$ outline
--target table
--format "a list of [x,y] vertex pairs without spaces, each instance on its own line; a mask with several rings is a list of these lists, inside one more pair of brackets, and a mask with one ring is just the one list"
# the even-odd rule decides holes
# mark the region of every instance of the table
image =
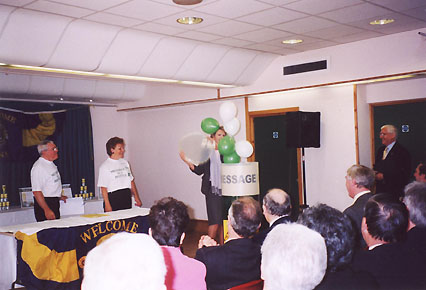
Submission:
[[[27,237],[36,233],[38,239],[43,240],[43,235],[56,231],[63,231],[57,236],[64,236],[65,232],[68,240],[74,241],[82,239],[85,237],[87,242],[88,236],[93,230],[93,228],[99,228],[108,223],[112,233],[121,231],[120,226],[126,220],[140,217],[144,218],[144,224],[137,230],[140,232],[148,232],[147,217],[149,213],[149,208],[135,208],[96,215],[92,215],[76,216],[60,219],[20,225],[15,225],[0,227],[0,290],[5,289],[10,289],[11,284],[16,280],[17,266],[17,260],[21,258],[17,256],[17,252],[19,243],[25,244],[25,240],[17,242],[16,236],[22,239],[22,236]],[[87,244],[88,248],[96,247],[97,240],[92,236],[89,243]],[[77,260],[81,260],[81,254],[77,253]],[[134,227],[127,226],[127,231],[131,231]],[[22,264],[27,264],[20,262],[20,270]],[[119,226],[115,227],[116,223]]]
[[[36,222],[34,215],[34,211],[33,207],[19,208],[21,207],[15,207],[5,211],[0,211],[0,227],[5,226],[21,224],[32,223]],[[103,213],[103,200],[94,199],[96,200],[89,200],[84,203],[84,214],[90,214]],[[62,218],[67,216],[61,213]],[[83,214],[82,212],[78,214]]]

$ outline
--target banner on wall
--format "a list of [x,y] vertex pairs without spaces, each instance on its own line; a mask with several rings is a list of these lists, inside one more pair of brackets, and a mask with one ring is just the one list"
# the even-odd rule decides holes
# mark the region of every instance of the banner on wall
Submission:
[[42,141],[54,135],[61,129],[65,116],[64,111],[33,113],[26,113],[21,111],[4,108],[0,108],[0,160],[31,161],[36,159],[38,154],[35,146],[36,146]]
[[111,236],[119,232],[140,233],[148,233],[149,224],[147,216],[138,216],[126,219],[112,220],[89,225],[80,226],[65,228],[54,228],[42,230],[34,234],[30,235],[19,232],[15,235],[18,242],[18,251],[17,255],[18,267],[18,272],[17,277],[21,284],[32,289],[80,289],[84,265],[84,261],[88,252]]

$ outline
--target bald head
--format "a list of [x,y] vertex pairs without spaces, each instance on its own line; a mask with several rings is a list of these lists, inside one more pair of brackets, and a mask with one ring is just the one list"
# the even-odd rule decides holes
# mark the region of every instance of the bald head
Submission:
[[290,196],[286,192],[281,189],[275,188],[269,190],[263,199],[264,214],[267,221],[269,222],[273,219],[282,216],[290,214],[291,210],[291,203]]

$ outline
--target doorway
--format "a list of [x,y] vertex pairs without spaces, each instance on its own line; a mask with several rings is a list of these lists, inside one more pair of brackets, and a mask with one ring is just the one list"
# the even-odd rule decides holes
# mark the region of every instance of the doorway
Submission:
[[377,149],[382,145],[379,137],[380,127],[386,124],[392,124],[398,129],[398,142],[402,144],[409,152],[411,156],[411,176],[419,162],[426,162],[426,114],[426,100],[417,100],[415,101],[400,103],[402,102],[394,102],[377,104],[371,105],[372,119],[371,123],[372,127],[373,144],[372,145],[372,162],[374,165],[374,155]]
[[302,189],[301,178],[300,149],[287,147],[286,142],[286,119],[285,114],[288,112],[299,111],[298,107],[282,109],[262,111],[248,112],[247,125],[247,137],[248,141],[254,144],[254,153],[249,160],[259,162],[259,183],[260,191],[259,200],[262,204],[263,197],[270,188],[280,188],[286,191],[290,195],[292,203],[292,216],[296,217],[299,211],[299,206],[302,201]]

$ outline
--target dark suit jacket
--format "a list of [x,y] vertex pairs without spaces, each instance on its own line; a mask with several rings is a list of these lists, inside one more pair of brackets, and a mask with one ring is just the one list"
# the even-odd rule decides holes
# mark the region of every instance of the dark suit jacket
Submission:
[[376,193],[380,193],[384,192],[392,194],[398,197],[402,196],[404,187],[409,181],[411,173],[411,158],[408,152],[403,146],[396,142],[388,154],[385,160],[382,160],[384,149],[385,151],[386,146],[382,146],[378,149],[375,160],[375,164],[373,168],[376,171],[383,173],[384,177],[382,181],[376,181]]
[[319,285],[314,289],[317,290],[366,290],[379,289],[379,287],[373,276],[369,273],[364,271],[360,272],[356,272],[350,267],[346,267],[345,269],[339,270],[335,272],[329,272],[327,271],[323,279]]
[[[209,158],[206,162],[202,163],[197,166],[194,166],[194,168],[193,172],[198,175],[202,175],[201,193],[202,192],[205,196],[211,193],[210,171],[210,160]],[[220,159],[221,157],[221,162],[223,162],[223,157],[221,154]]]
[[254,241],[260,245],[262,245],[268,233],[276,226],[280,224],[293,222],[289,216],[284,216],[279,218],[270,226],[270,227],[262,231],[261,231],[255,235],[254,234],[253,241]]
[[369,198],[373,196],[371,192],[364,194],[356,200],[356,202],[352,205],[344,210],[343,213],[347,215],[351,220],[354,227],[354,229],[356,233],[356,238],[357,246],[361,248],[365,248],[367,246],[366,245],[361,233],[361,224],[364,213],[365,204],[366,204]]
[[401,244],[384,244],[369,251],[365,250],[361,250],[354,254],[353,267],[355,271],[366,271],[372,274],[378,283],[380,288],[388,290],[415,289],[417,288],[413,288],[407,287],[408,283],[413,279],[413,275],[406,266],[410,264],[411,257],[403,255],[401,249]]
[[219,290],[226,289],[254,280],[260,279],[260,265],[261,259],[260,250],[260,246],[252,241],[252,239],[244,238],[228,241],[222,246],[205,247],[197,250],[195,258],[205,264],[207,270],[206,277],[207,288],[210,290]]

